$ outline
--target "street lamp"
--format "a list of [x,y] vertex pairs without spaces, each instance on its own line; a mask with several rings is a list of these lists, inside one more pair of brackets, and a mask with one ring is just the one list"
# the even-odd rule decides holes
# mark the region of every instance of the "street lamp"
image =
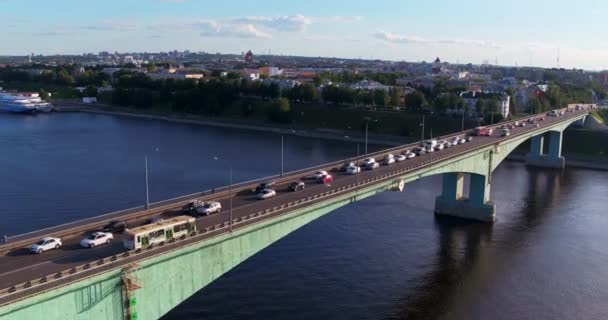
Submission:
[[424,134],[425,120],[425,116],[423,113],[422,117],[422,121],[419,125],[421,126],[421,142],[425,141],[424,140]]
[[[148,210],[149,208],[149,185],[148,166],[148,158],[147,154],[145,155],[144,156],[145,176],[145,207],[144,205],[145,210]],[[155,152],[157,152],[160,150],[157,148],[155,148]]]
[[149,208],[149,188],[148,169],[148,164],[147,155],[144,156],[145,164],[145,210],[148,210]]
[[462,117],[461,132],[464,132],[464,126],[465,114],[465,110],[463,106],[462,113]]
[[[233,197],[232,193],[233,181],[233,170],[232,165],[230,165],[229,170],[229,224],[230,232],[232,232],[233,228],[233,214],[232,210],[233,206]],[[215,156],[214,155],[213,160],[217,161],[220,160],[220,156]]]
[[281,172],[280,176],[283,177],[284,171],[284,137],[282,134],[281,139]]
[[370,121],[374,122],[378,122],[378,120],[376,119],[371,119],[370,117],[366,117],[364,118],[365,122],[365,155],[369,154],[368,153],[368,125]]

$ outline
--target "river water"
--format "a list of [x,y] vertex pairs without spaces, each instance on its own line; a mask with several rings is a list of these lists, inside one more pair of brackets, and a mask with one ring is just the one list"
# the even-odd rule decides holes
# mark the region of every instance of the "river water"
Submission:
[[[335,211],[291,234],[243,263],[167,314],[164,319],[556,319],[606,319],[608,310],[608,219],[605,206],[608,198],[608,172],[568,169],[562,172],[527,168],[520,163],[504,162],[493,175],[492,198],[497,206],[498,221],[493,225],[434,218],[433,212],[434,198],[440,191],[440,177],[431,177],[407,185],[403,193],[384,193]],[[235,180],[242,181],[278,173],[280,169],[280,136],[263,133],[191,126],[154,121],[85,114],[51,114],[32,117],[0,116],[0,233],[15,234],[97,214],[141,204],[144,198],[144,156],[148,154],[152,200],[159,200],[223,185],[228,182],[228,168],[234,167]],[[339,159],[357,153],[355,144],[292,137],[285,137],[285,167],[290,170]]]

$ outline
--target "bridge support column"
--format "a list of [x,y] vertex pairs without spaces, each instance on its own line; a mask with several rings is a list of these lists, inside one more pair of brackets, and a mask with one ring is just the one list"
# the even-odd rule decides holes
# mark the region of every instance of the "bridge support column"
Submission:
[[436,198],[435,205],[435,215],[441,215],[450,216],[486,222],[493,222],[495,219],[495,205],[489,201],[490,195],[490,184],[486,176],[471,174],[469,190],[469,199],[465,198],[463,192],[464,178],[464,174],[460,173],[445,173],[443,177],[442,195]]
[[551,131],[547,133],[549,139],[548,152],[547,154],[543,154],[543,144],[544,136],[536,136],[531,139],[531,149],[526,158],[526,164],[532,166],[550,168],[563,169],[565,165],[565,159],[561,155],[562,142],[563,132],[559,131]]

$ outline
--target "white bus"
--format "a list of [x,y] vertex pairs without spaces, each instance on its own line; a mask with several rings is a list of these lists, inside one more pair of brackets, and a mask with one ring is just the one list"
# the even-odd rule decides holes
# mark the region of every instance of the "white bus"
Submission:
[[188,216],[178,216],[173,218],[154,223],[149,224],[127,230],[127,239],[123,240],[123,244],[126,249],[133,250],[143,248],[163,242],[186,235],[196,230],[195,218]]

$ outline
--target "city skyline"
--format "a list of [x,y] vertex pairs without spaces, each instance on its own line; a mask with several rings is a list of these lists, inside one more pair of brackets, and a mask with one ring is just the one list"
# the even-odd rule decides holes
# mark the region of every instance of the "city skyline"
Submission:
[[[606,26],[600,15],[608,5],[596,0],[582,0],[574,7],[564,0],[553,1],[551,6],[515,0],[507,4],[468,0],[455,4],[447,1],[402,3],[388,0],[360,3],[341,1],[323,2],[316,0],[289,3],[273,0],[257,3],[231,0],[212,4],[202,0],[109,0],[96,5],[66,0],[54,1],[52,6],[33,0],[1,0],[0,15],[5,30],[0,55],[55,54],[77,54],[102,51],[137,52],[154,52],[176,50],[237,53],[251,49],[255,52],[290,55],[416,61],[430,61],[438,56],[444,61],[479,64],[485,61],[502,65],[578,68],[593,70],[608,69],[608,46],[598,43],[594,34]],[[25,15],[32,7],[37,7],[41,13]]]

